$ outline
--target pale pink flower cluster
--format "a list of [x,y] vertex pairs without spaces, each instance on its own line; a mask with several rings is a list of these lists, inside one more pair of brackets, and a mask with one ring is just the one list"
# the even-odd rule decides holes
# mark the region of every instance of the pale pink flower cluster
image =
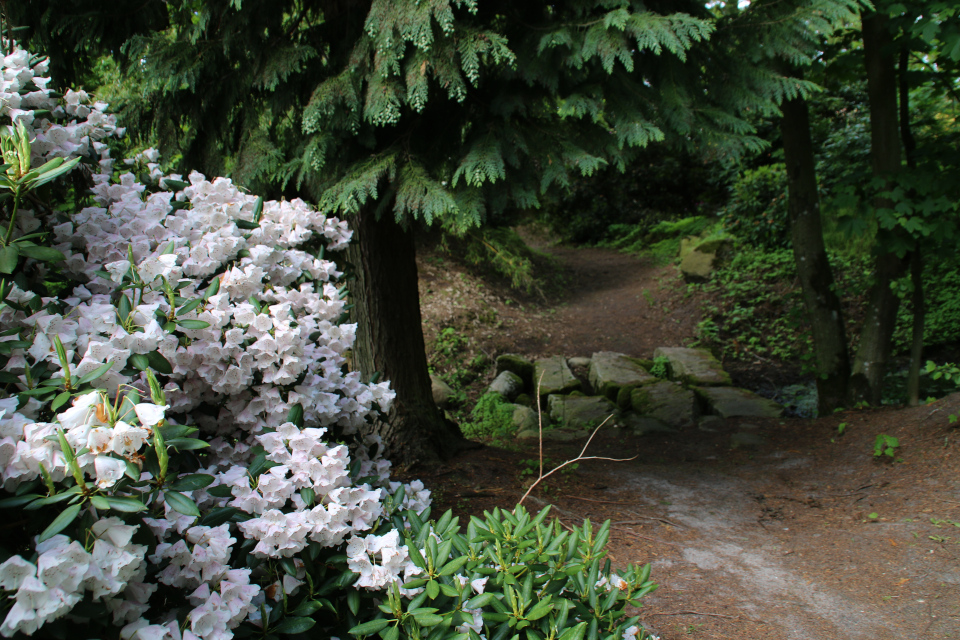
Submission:
[[[320,239],[330,251],[343,248],[352,235],[345,222],[321,215],[301,200],[259,202],[222,177],[210,180],[199,174],[163,176],[156,150],[146,150],[127,163],[154,183],[148,188],[131,172],[114,177],[114,162],[104,140],[123,134],[103,103],[92,103],[83,91],[71,91],[58,100],[46,88],[46,63],[30,65],[31,56],[20,49],[2,59],[0,114],[32,128],[34,162],[83,154],[98,161],[92,174],[96,205],[77,212],[68,223],[54,225],[26,210],[17,215],[23,233],[50,223],[56,247],[67,256],[60,266],[84,283],[57,299],[43,299],[14,287],[0,313],[0,340],[26,340],[31,346],[12,350],[4,371],[18,377],[23,391],[40,362],[59,372],[55,338],[62,342],[73,376],[81,377],[109,363],[113,366],[95,382],[102,389],[76,397],[50,423],[36,422],[43,405],[32,397],[20,407],[17,397],[0,398],[0,476],[7,492],[46,473],[57,484],[71,474],[59,441],[61,431],[83,475],[107,496],[127,470],[138,467],[157,427],[180,423],[200,426],[198,437],[209,443],[202,472],[216,478],[209,488],[180,492],[204,510],[232,505],[253,517],[239,524],[202,527],[158,496],[150,506],[164,515],[140,519],[157,537],[154,552],[130,542],[134,528],[113,517],[95,520],[85,545],[59,534],[36,546],[36,564],[16,556],[0,566],[0,586],[14,602],[0,629],[0,634],[33,633],[46,622],[66,614],[84,596],[104,600],[123,639],[221,640],[245,619],[258,620],[266,596],[249,570],[229,566],[240,537],[257,541],[252,553],[267,558],[291,557],[313,542],[335,547],[350,538],[348,555],[365,588],[376,589],[417,573],[396,533],[358,538],[383,516],[383,500],[401,486],[389,481],[390,463],[367,452],[381,449],[377,436],[367,436],[355,451],[324,441],[329,427],[351,436],[378,411],[388,409],[395,395],[387,383],[368,384],[346,368],[345,353],[353,346],[356,326],[340,323],[346,307],[337,264],[302,247]],[[165,404],[142,401],[124,415],[116,415],[117,396],[130,387],[147,394],[144,375],[124,373],[132,356],[160,353],[174,370],[164,378]],[[184,626],[148,602],[160,583],[181,590],[192,607]],[[420,510],[429,506],[429,493],[420,482],[405,486],[404,506]],[[260,446],[274,466],[254,479],[247,470]],[[130,312],[120,319],[117,288],[124,285]],[[203,299],[191,310],[181,312],[168,287],[182,300]],[[350,472],[352,458],[370,484],[356,485]],[[302,406],[304,429],[287,420],[295,405]],[[207,490],[228,485],[232,495],[221,499]],[[219,415],[193,411],[202,405],[219,407]],[[293,593],[300,582],[292,578],[280,586]],[[148,563],[161,568],[146,581]],[[187,323],[172,332],[168,323]],[[205,294],[214,282],[219,291]]]
[[91,528],[91,532],[96,538],[90,553],[78,542],[59,534],[35,546],[38,556],[36,563],[29,562],[19,556],[13,556],[0,566],[0,588],[14,593],[15,602],[0,627],[1,634],[8,638],[18,631],[31,635],[45,623],[65,614],[88,593],[94,601],[110,598],[119,594],[130,585],[143,579],[146,569],[143,559],[146,547],[130,543],[137,526],[126,525],[116,517],[98,520]]
[[380,590],[397,581],[403,582],[422,572],[409,558],[406,545],[400,545],[399,531],[392,530],[383,536],[369,535],[362,537],[352,537],[348,542],[346,550],[349,568],[360,576],[356,586],[374,590]]

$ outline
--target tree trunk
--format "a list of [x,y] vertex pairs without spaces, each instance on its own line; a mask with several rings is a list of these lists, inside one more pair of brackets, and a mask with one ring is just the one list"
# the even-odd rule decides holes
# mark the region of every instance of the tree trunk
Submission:
[[[924,336],[925,312],[923,281],[923,260],[919,239],[911,256],[910,266],[913,289],[913,316],[911,358],[907,381],[907,402],[909,406],[917,406],[919,402],[919,379],[921,366]],[[906,43],[902,43],[899,52],[899,116],[900,132],[907,166],[913,170],[916,166],[916,145],[910,121],[908,68],[909,66],[909,51]]]
[[910,370],[908,376],[907,386],[908,406],[915,406],[919,405],[919,377],[922,357],[925,319],[925,306],[922,275],[923,271],[923,264],[922,255],[918,248],[912,253],[910,266],[913,289],[913,320]]
[[[877,12],[863,18],[862,29],[871,121],[871,157],[873,172],[878,177],[889,178],[900,170],[901,160],[897,105],[897,92],[896,61],[885,17]],[[905,267],[904,260],[891,252],[878,253],[875,263],[875,280],[860,337],[860,345],[854,362],[849,390],[851,403],[881,403],[885,367],[890,355],[899,299],[890,286],[893,281],[902,276]],[[878,208],[892,208],[893,203],[886,199],[876,198],[873,205]],[[883,248],[885,231],[878,232],[878,247]]]
[[433,399],[425,351],[420,312],[416,255],[413,232],[398,225],[389,212],[377,219],[377,202],[364,205],[349,221],[356,234],[347,251],[348,261],[356,272],[356,279],[350,283],[353,319],[358,324],[354,355],[355,366],[366,381],[379,372],[381,380],[388,380],[397,396],[386,420],[375,425],[373,430],[383,438],[384,456],[396,465],[407,467],[419,462],[430,462],[451,457],[467,444],[457,426],[446,420]]
[[792,245],[806,310],[810,318],[817,368],[818,411],[820,415],[827,415],[847,401],[847,387],[851,370],[844,322],[840,301],[834,290],[834,280],[824,245],[812,142],[810,132],[808,109],[805,100],[799,97],[781,104],[782,113],[781,128],[788,183],[788,208],[790,215]]

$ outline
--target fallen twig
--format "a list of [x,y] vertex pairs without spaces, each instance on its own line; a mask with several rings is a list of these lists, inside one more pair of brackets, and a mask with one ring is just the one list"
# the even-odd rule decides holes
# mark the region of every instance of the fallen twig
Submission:
[[521,505],[536,486],[548,477],[565,467],[583,460],[602,460],[618,462],[633,460],[638,456],[624,459],[620,459],[598,456],[583,456],[598,431],[608,422],[612,415],[607,417],[603,422],[594,429],[580,453],[576,458],[567,461],[557,466],[547,473],[543,473],[543,468],[544,461],[543,457],[542,414],[542,408],[540,405],[540,387],[543,375],[542,373],[537,386],[537,398],[539,441],[539,477],[528,488],[519,501],[517,505]]

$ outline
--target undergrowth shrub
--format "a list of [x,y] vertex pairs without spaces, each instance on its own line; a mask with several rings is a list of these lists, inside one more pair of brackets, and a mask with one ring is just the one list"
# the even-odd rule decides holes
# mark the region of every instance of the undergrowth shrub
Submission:
[[778,163],[747,170],[731,185],[731,198],[720,214],[726,230],[752,246],[759,246],[774,249],[788,246],[789,240],[789,214],[787,208],[787,190],[785,165]]
[[506,438],[512,435],[513,422],[512,418],[515,407],[504,399],[500,394],[491,392],[480,397],[471,413],[471,421],[462,424],[461,428],[465,436],[469,438],[492,438],[497,439]]
[[708,233],[717,227],[716,221],[707,216],[692,216],[674,220],[659,220],[651,226],[641,225],[613,225],[608,232],[609,239],[601,242],[599,246],[606,246],[628,253],[648,256],[658,263],[665,264],[677,258],[682,238]]
[[527,294],[537,294],[543,297],[543,291],[552,272],[552,259],[547,255],[529,246],[514,229],[506,227],[486,227],[461,234],[443,233],[440,243],[441,250],[465,264],[481,271],[486,275],[491,275],[506,279],[514,289]]

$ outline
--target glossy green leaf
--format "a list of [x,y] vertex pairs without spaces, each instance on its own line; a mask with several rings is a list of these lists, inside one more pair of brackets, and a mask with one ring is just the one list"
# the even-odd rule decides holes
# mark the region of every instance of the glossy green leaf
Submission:
[[65,508],[43,532],[38,537],[37,542],[42,542],[61,532],[76,519],[81,509],[82,504],[78,503]]
[[184,515],[196,517],[200,517],[200,512],[196,504],[189,498],[181,493],[173,491],[165,491],[163,495],[165,500],[170,507],[176,511]]

